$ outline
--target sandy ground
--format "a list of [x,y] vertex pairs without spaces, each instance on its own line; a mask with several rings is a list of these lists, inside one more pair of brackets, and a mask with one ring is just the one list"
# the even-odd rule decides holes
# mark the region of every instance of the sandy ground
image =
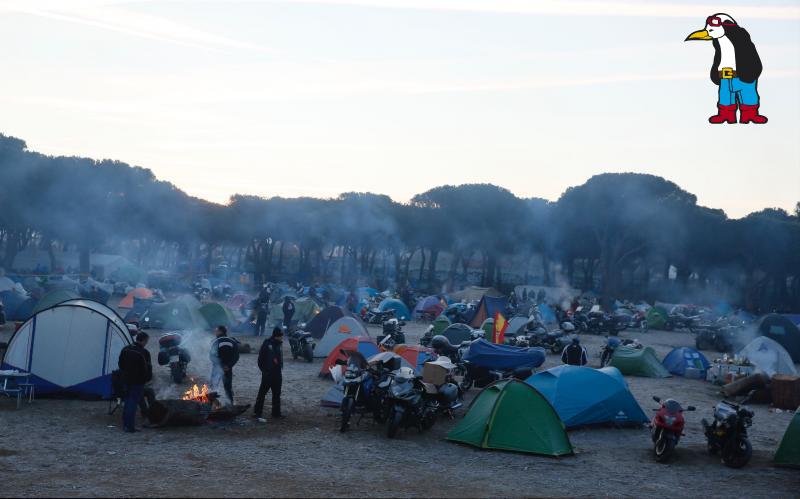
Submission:
[[[259,425],[247,415],[233,422],[186,428],[147,429],[132,435],[120,432],[121,415],[107,416],[107,402],[39,400],[16,411],[13,400],[0,399],[0,495],[45,496],[441,496],[463,497],[486,496],[767,497],[798,497],[799,471],[771,467],[770,461],[792,416],[757,405],[751,434],[755,455],[745,469],[731,470],[706,453],[699,419],[710,416],[712,406],[719,400],[718,389],[706,382],[677,378],[666,379],[627,378],[633,393],[646,412],[655,406],[650,396],[672,397],[699,407],[696,413],[687,413],[687,429],[673,464],[655,464],[648,429],[588,428],[568,433],[577,455],[558,459],[521,454],[483,451],[447,442],[444,435],[459,421],[440,420],[430,432],[405,431],[395,440],[386,439],[384,428],[366,420],[346,434],[339,434],[337,412],[319,408],[319,398],[333,383],[317,377],[320,359],[311,364],[292,360],[285,344],[284,404],[288,419]],[[253,403],[259,380],[255,355],[243,355],[235,370],[234,386],[238,403]],[[648,332],[621,336],[637,337],[663,357],[673,346],[693,345],[690,333]],[[202,333],[189,371],[201,381],[208,379],[208,361],[203,349],[212,336]],[[598,366],[601,337],[583,337],[594,366]],[[155,367],[159,392],[178,391],[169,385],[168,368]],[[414,342],[424,330],[424,325],[408,324],[407,335]],[[0,341],[7,341],[11,331],[8,325],[0,331]],[[560,363],[555,355],[549,355],[545,368]],[[244,337],[243,341],[258,347],[257,339]],[[470,401],[478,391],[473,388],[466,399]]]

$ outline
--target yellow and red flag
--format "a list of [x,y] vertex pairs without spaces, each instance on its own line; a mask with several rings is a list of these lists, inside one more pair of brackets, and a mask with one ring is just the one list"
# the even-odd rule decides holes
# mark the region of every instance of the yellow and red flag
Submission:
[[503,344],[504,340],[504,336],[506,331],[508,327],[508,322],[504,316],[498,311],[495,315],[494,322],[494,328],[492,341],[496,344]]

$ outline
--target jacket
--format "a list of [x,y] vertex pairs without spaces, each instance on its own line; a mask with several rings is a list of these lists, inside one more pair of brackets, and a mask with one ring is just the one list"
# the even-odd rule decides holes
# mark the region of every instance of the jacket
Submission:
[[282,344],[274,342],[271,338],[264,341],[259,351],[258,362],[258,366],[262,373],[268,375],[275,375],[280,376],[283,367]]
[[152,378],[152,366],[150,354],[146,349],[137,344],[124,347],[120,353],[118,364],[121,372],[122,380],[125,384],[132,385],[143,385],[149,382]]
[[223,336],[215,339],[212,343],[209,356],[212,364],[230,368],[234,366],[238,360],[239,356],[238,346],[239,342],[233,338],[227,336]]
[[564,348],[561,359],[563,363],[571,365],[582,366],[587,363],[587,354],[585,348],[580,345],[571,344]]

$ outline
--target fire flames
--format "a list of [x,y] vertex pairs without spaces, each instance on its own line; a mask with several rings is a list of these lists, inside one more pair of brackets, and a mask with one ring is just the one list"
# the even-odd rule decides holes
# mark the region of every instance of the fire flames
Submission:
[[201,388],[195,383],[192,388],[186,391],[182,397],[183,400],[189,400],[204,403],[211,403],[208,395],[209,391],[208,386],[204,383]]

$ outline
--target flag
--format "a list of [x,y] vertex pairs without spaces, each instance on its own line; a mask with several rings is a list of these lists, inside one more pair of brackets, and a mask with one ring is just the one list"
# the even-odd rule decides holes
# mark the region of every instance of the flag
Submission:
[[505,317],[498,311],[495,315],[494,322],[493,343],[498,344],[504,344],[504,336],[506,331],[508,327],[508,323]]

